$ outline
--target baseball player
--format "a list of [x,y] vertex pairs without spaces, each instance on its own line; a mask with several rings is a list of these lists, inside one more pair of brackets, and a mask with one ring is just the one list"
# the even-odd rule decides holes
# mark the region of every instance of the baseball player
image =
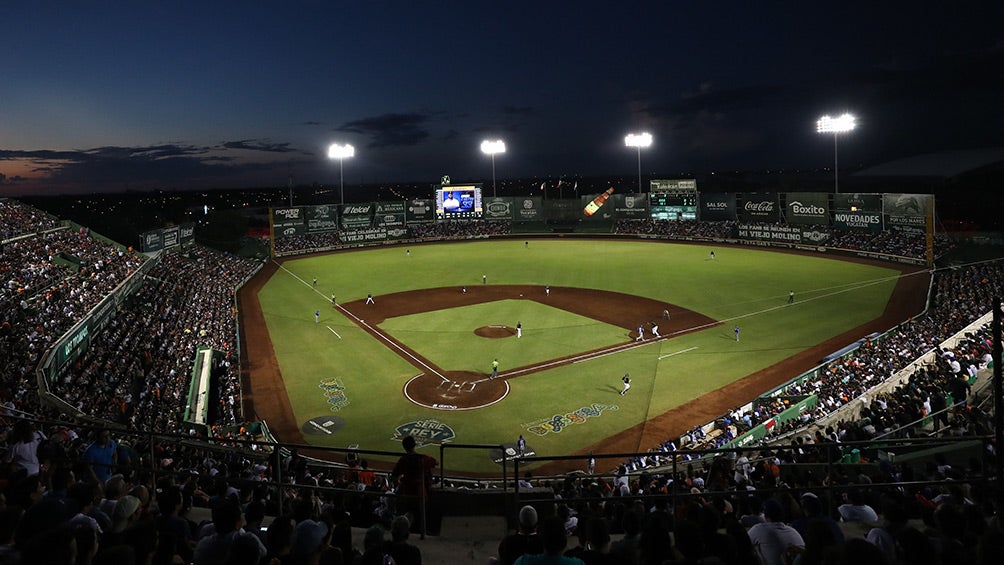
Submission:
[[659,327],[657,322],[652,322],[651,325],[651,331],[653,335],[654,338],[659,338],[660,336],[659,331]]
[[522,329],[521,324],[518,320],[516,327],[516,334],[518,339],[521,338],[522,333]]
[[315,287],[316,289],[317,283],[317,279],[315,276],[313,279],[313,287]]
[[637,329],[637,334],[638,334],[635,341],[643,341],[644,339],[644,329],[643,325],[639,325]]
[[740,328],[737,324],[734,328],[735,339],[736,343],[740,341]]
[[589,456],[587,460],[587,473],[591,475],[595,472],[595,464],[596,463],[594,455],[592,451],[590,451]]
[[337,306],[336,298],[335,294],[332,294],[331,299],[331,304],[333,308]]
[[545,296],[549,296],[550,292],[550,288],[551,287],[547,286],[545,288]]
[[630,388],[630,378],[628,373],[624,373],[626,374],[622,377],[623,389],[619,394],[623,396]]
[[519,457],[523,457],[525,453],[526,443],[524,436],[520,435],[517,442],[517,451]]
[[794,301],[794,292],[790,290],[787,303],[791,305]]
[[484,285],[486,284],[487,278],[486,274],[483,274],[482,280]]
[[318,324],[319,322],[319,314],[320,316],[319,310],[315,310],[315,324]]
[[497,377],[498,376],[498,372],[499,362],[497,358],[495,358],[492,363],[492,373],[490,378],[493,379]]
[[710,258],[712,261],[715,260],[715,252],[712,250],[710,253]]
[[368,294],[366,299],[365,304],[375,304],[375,302],[372,294]]

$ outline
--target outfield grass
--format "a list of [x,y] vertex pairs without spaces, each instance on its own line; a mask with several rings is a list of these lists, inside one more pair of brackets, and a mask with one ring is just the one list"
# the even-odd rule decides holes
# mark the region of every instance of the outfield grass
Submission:
[[[558,455],[577,450],[766,367],[880,316],[896,284],[896,270],[818,257],[739,248],[715,248],[717,260],[710,260],[710,246],[641,241],[535,240],[525,249],[521,239],[414,246],[407,257],[404,248],[385,248],[290,260],[258,294],[297,422],[330,414],[344,419],[345,427],[332,436],[306,436],[309,442],[340,447],[357,444],[366,449],[398,451],[395,428],[413,422],[434,420],[453,429],[458,443],[512,443],[522,433],[537,452]],[[332,293],[341,302],[400,291],[447,286],[480,285],[483,273],[491,284],[528,284],[592,288],[638,295],[686,308],[721,321],[725,324],[621,353],[509,380],[510,396],[492,407],[461,413],[419,408],[402,396],[402,386],[418,371],[330,306]],[[388,319],[379,327],[447,370],[488,371],[493,356],[503,361],[502,370],[627,340],[623,330],[533,302],[505,300],[457,309]],[[516,350],[516,339],[482,339],[470,333],[478,326],[523,321],[524,337]],[[495,471],[483,452],[451,452],[450,471]],[[556,432],[541,433],[540,423],[556,415],[596,406],[599,413]],[[319,384],[336,378],[348,403],[331,405]],[[631,395],[617,396],[623,372],[632,373]],[[789,290],[796,292],[796,305],[785,306]],[[732,326],[741,325],[741,342],[735,343]],[[321,310],[321,323],[314,323],[314,310]]]

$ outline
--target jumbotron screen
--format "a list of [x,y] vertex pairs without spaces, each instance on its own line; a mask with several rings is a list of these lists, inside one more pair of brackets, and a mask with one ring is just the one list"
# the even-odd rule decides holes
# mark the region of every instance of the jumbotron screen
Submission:
[[481,218],[483,213],[482,202],[482,194],[481,185],[441,185],[435,190],[436,210],[437,218],[441,219],[460,218]]

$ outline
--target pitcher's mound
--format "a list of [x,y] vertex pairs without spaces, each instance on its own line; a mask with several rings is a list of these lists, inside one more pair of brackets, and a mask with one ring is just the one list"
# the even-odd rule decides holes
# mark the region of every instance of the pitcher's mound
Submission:
[[515,328],[503,325],[490,325],[480,327],[474,330],[474,332],[477,336],[487,338],[504,338],[514,336],[517,334]]

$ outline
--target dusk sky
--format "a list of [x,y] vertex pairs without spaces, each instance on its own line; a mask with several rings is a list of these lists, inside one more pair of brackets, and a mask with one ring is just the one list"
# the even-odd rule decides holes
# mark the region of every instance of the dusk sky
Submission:
[[344,163],[345,183],[435,182],[446,173],[456,181],[491,181],[491,160],[478,149],[483,138],[503,138],[509,150],[495,159],[498,179],[637,174],[637,153],[622,142],[628,132],[649,131],[655,144],[642,152],[643,172],[667,178],[718,170],[833,167],[833,139],[815,132],[815,121],[823,114],[855,113],[859,129],[839,139],[841,166],[865,166],[930,152],[1004,146],[1004,4],[1000,2],[724,2],[621,2],[335,1],[5,2],[0,15],[0,196],[153,189],[286,186],[290,174],[295,184],[338,184],[339,164],[326,159],[326,146],[335,141],[354,144],[357,155]]

